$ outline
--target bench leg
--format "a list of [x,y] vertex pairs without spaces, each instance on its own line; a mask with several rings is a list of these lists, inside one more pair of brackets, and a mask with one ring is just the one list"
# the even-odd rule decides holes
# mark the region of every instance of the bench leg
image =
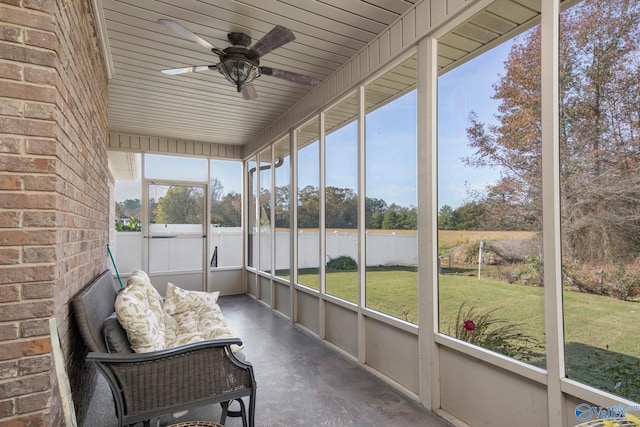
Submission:
[[229,407],[232,401],[222,402],[221,405],[222,409],[222,413],[220,421],[220,424],[225,425],[226,419],[227,416],[232,417],[242,417],[243,427],[247,427],[246,407],[244,401],[240,398],[234,400],[240,404],[240,410],[229,410]]

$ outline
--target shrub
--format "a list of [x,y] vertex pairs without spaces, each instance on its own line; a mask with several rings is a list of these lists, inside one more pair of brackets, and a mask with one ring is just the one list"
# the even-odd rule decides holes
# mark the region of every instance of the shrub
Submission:
[[135,217],[131,216],[126,224],[122,224],[122,223],[116,220],[115,225],[116,231],[120,232],[121,231],[141,231],[141,226]]
[[[490,265],[501,264],[504,260],[501,251],[496,247],[488,242],[484,242],[483,249],[483,264]],[[464,245],[462,249],[462,253],[460,254],[462,262],[470,264],[477,264],[479,255],[480,241],[476,241]]]
[[523,284],[528,285],[541,286],[543,283],[543,265],[540,256],[525,255],[525,258],[527,262],[520,270],[519,275],[519,279],[522,280]]
[[536,339],[518,331],[518,324],[508,323],[506,319],[493,317],[499,309],[494,309],[479,313],[474,307],[465,308],[466,303],[464,301],[459,308],[455,324],[454,337],[495,352],[520,360],[529,360],[540,355],[540,346]]
[[352,258],[348,256],[341,256],[330,260],[327,264],[327,269],[336,270],[346,271],[353,270],[357,270],[358,265],[356,261]]
[[578,265],[574,265],[567,266],[564,272],[564,276],[565,284],[573,285],[581,291],[606,296],[611,296],[623,300],[637,300],[640,296],[640,271],[633,265],[626,266],[622,264],[618,264],[615,266],[601,266],[597,268],[593,266]]

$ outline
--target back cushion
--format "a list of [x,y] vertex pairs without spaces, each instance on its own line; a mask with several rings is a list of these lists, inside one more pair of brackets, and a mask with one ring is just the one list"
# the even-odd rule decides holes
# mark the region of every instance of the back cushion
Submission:
[[115,312],[112,315],[106,318],[103,324],[103,334],[106,347],[109,353],[132,353],[132,350],[130,346],[126,332],[122,327]]
[[118,320],[126,332],[130,346],[136,352],[146,352],[162,350],[166,348],[165,329],[165,318],[170,317],[162,310],[162,299],[144,272],[135,272],[128,280],[127,287],[118,294],[115,303],[115,310]]

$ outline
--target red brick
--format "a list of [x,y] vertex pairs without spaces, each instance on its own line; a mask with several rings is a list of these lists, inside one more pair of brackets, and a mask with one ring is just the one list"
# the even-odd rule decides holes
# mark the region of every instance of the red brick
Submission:
[[46,246],[42,247],[25,247],[23,251],[23,263],[41,263],[54,262],[56,259],[56,248],[53,246]]
[[54,52],[47,50],[43,50],[22,45],[17,45],[5,44],[3,47],[3,59],[18,62],[22,62],[36,65],[52,67],[56,64],[57,56]]
[[3,99],[0,103],[0,115],[6,116],[21,117],[23,116],[24,106],[24,101],[13,99]]
[[52,104],[44,103],[26,103],[23,114],[25,118],[45,120],[55,120],[57,116],[58,111],[56,106]]
[[0,325],[0,341],[16,339],[19,337],[19,329],[17,323],[8,323]]
[[15,411],[19,414],[24,414],[46,409],[48,405],[49,400],[51,396],[50,392],[46,391],[40,393],[27,395],[27,396],[16,398],[16,407]]
[[20,27],[0,24],[0,40],[15,42],[21,42],[22,36],[22,30]]
[[[20,263],[20,250],[16,248],[4,248],[0,247],[0,265],[12,265]],[[1,295],[0,296],[0,300],[2,299]],[[0,288],[1,290],[1,285]]]
[[58,145],[54,139],[28,139],[26,142],[26,153],[29,154],[53,155],[57,155],[57,149]]
[[21,140],[17,138],[5,137],[0,137],[0,153],[9,153],[16,154],[20,153],[22,145]]
[[34,209],[38,208],[49,209],[55,208],[55,204],[56,200],[55,195],[51,193],[37,194],[13,193],[6,192],[8,193],[0,193],[0,208],[29,209]]
[[28,175],[24,177],[24,190],[29,191],[56,191],[56,186],[58,181],[56,177],[52,175]]
[[23,0],[23,5],[25,8],[32,9],[45,12],[50,12],[52,13],[56,11],[56,4],[50,0]]
[[[0,360],[4,361],[8,361],[20,358],[22,354],[21,350],[22,346],[21,342],[17,341],[12,341],[10,342],[0,342]],[[2,397],[0,394],[0,400]]]
[[49,322],[48,318],[43,318],[45,319],[26,320],[20,323],[20,337],[26,338],[45,335],[49,333]]
[[[48,389],[50,384],[50,375],[48,373],[16,379],[5,383],[5,387],[0,388],[0,399],[4,399],[19,396],[30,393],[43,391]],[[41,424],[33,424],[37,426]]]
[[0,401],[0,417],[8,417],[13,415],[14,413],[14,400],[3,400],[5,401]]
[[4,211],[0,211],[0,228],[16,228],[20,226],[20,222],[21,214],[20,212]]
[[[52,391],[57,387],[46,362],[35,360],[49,355],[48,320],[52,313],[65,313],[59,327],[69,354],[73,350],[69,343],[77,339],[68,319],[68,302],[80,287],[103,269],[106,242],[111,224],[108,223],[110,177],[107,167],[107,82],[105,69],[94,31],[90,7],[86,2],[41,0],[0,0],[0,40],[5,39],[1,46],[5,60],[0,62],[0,98],[8,101],[0,106],[0,132],[10,136],[0,136],[0,181],[14,201],[12,205],[0,195],[0,252],[7,261],[19,249],[22,264],[1,266],[2,284],[19,286],[21,301],[0,303],[0,353],[10,366],[20,365],[16,387],[11,379],[3,380],[0,393],[9,390],[16,395],[9,398],[0,396],[0,425],[11,427],[31,425],[60,425],[61,404]],[[81,381],[77,369],[69,374],[76,385]],[[6,176],[20,176],[21,189],[16,180]],[[64,230],[67,221],[72,230]],[[42,376],[42,382],[31,379]]]
[[18,191],[22,189],[22,177],[18,175],[0,175],[0,190],[9,191]]
[[56,126],[55,122],[34,120],[21,118],[8,117],[0,116],[0,129],[7,133],[21,134],[29,136],[50,137],[56,137]]
[[3,78],[13,80],[22,80],[22,66],[16,64],[6,63],[0,63],[0,78]]
[[23,71],[24,75],[24,81],[32,83],[54,86],[58,79],[58,75],[55,69],[49,68],[40,68],[25,66]]
[[[37,227],[58,227],[64,225],[64,214],[53,211],[30,211],[28,212],[24,212],[22,225],[26,228]],[[52,239],[45,244],[52,244],[56,241]],[[35,245],[45,243],[26,242]],[[55,234],[51,237],[54,238]]]
[[50,317],[53,313],[52,301],[42,300],[44,301],[14,303],[5,305],[0,315],[0,321],[11,321],[38,318],[45,318]]
[[36,339],[25,342],[23,346],[23,356],[42,355],[48,355],[51,351],[51,340],[47,337],[45,338]]
[[[57,38],[54,34],[50,32],[46,32],[35,30],[27,29],[25,32],[25,43],[28,45],[52,50],[56,50],[59,46]],[[53,2],[49,1],[47,2],[51,4]]]
[[13,360],[12,361],[4,362],[0,363],[0,380],[10,378],[14,378],[18,376],[18,365],[17,361]]
[[[27,83],[10,81],[0,81],[0,97],[11,98],[43,102],[55,103],[56,99],[56,93],[55,88]],[[5,129],[4,133],[8,133]]]
[[22,285],[22,290],[21,295],[24,300],[37,299],[54,298],[54,286],[53,282],[44,282],[40,283],[26,284]]
[[4,156],[0,155],[0,170],[7,172],[36,173],[55,173],[55,159],[49,158],[35,158],[11,156]]
[[16,417],[9,419],[6,424],[3,424],[3,427],[28,427],[41,426],[58,425],[62,425],[61,421],[57,424],[53,424],[49,422],[49,411],[44,411],[42,412],[32,413],[26,414]]
[[0,303],[14,302],[20,300],[20,287],[17,285],[0,285]]
[[18,363],[18,370],[20,375],[31,375],[49,371],[52,367],[51,356],[47,353],[41,353],[40,352],[41,356],[32,357],[21,359]]
[[17,24],[17,25],[39,29],[47,31],[55,31],[56,27],[56,23],[52,16],[40,14],[36,14],[27,10],[4,7],[0,5],[0,16],[3,16],[3,21],[9,23]]
[[[51,281],[54,277],[55,270],[53,266],[45,265],[23,265],[18,267],[6,267],[2,269],[3,275],[3,283],[8,284],[48,281]],[[0,321],[7,320],[22,319],[29,318],[29,316],[23,317],[18,313],[14,312],[20,308],[25,309],[31,308],[28,306],[22,307],[12,306],[10,307],[4,307],[3,311],[0,314]],[[43,317],[41,316],[31,316],[34,317]],[[15,313],[12,315],[8,313]]]

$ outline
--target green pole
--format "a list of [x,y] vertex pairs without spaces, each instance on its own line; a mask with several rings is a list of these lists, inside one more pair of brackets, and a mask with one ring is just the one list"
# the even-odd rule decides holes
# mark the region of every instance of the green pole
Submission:
[[121,288],[124,288],[120,275],[113,256],[109,246],[107,243],[107,247],[109,255],[115,270]]

